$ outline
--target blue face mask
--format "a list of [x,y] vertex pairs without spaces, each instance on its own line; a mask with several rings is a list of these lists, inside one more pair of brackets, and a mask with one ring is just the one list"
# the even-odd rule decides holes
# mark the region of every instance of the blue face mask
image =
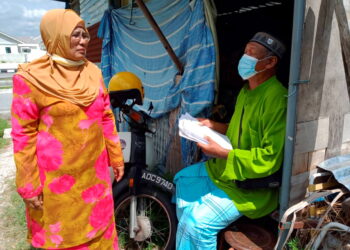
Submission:
[[241,77],[245,80],[250,78],[259,73],[265,70],[265,69],[258,72],[255,69],[257,62],[264,60],[272,56],[269,56],[260,60],[246,54],[244,54],[240,60],[239,63],[238,68],[238,72]]

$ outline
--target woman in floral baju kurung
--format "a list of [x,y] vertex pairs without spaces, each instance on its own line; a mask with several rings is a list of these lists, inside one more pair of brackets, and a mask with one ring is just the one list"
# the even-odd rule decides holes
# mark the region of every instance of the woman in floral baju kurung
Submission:
[[[117,181],[122,177],[124,169],[122,153],[107,92],[102,80],[101,71],[88,60],[73,60],[67,44],[72,48],[72,43],[67,42],[75,31],[78,24],[79,28],[76,40],[83,43],[87,32],[83,22],[72,10],[53,10],[44,16],[41,25],[42,38],[51,56],[47,55],[29,64],[20,66],[19,71],[13,78],[12,133],[17,171],[16,181],[19,193],[26,203],[26,213],[28,228],[28,239],[34,247],[49,249],[118,249],[117,237],[114,220],[112,191],[108,166],[113,166]],[[77,50],[84,53],[83,49]]]

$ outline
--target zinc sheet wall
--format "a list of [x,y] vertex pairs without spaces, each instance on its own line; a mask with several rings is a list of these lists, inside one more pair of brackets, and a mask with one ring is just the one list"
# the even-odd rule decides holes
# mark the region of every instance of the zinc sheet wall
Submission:
[[107,10],[109,6],[108,0],[80,0],[80,14],[82,18],[85,22],[87,27],[91,26],[101,21],[103,15],[106,9]]

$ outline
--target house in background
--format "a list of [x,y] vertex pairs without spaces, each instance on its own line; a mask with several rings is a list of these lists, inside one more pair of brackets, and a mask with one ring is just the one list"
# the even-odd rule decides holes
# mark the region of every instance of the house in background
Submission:
[[0,72],[15,72],[17,68],[19,63],[29,62],[45,54],[45,51],[40,48],[40,41],[36,41],[29,38],[16,38],[2,32],[0,32]]

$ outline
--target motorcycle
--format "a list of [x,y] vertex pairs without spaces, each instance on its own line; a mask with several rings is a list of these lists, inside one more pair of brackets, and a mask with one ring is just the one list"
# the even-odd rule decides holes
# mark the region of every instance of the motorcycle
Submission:
[[119,242],[119,246],[123,249],[175,249],[175,240],[177,225],[177,220],[175,206],[171,201],[172,196],[175,192],[175,185],[169,180],[148,170],[146,150],[148,142],[146,134],[155,134],[155,130],[150,128],[153,120],[146,112],[134,110],[135,100],[131,100],[124,96],[121,98],[110,93],[110,98],[113,108],[119,108],[119,113],[129,125],[131,132],[119,132],[119,136],[122,144],[125,166],[125,174],[121,181],[113,183],[112,187],[113,191],[116,226]]

